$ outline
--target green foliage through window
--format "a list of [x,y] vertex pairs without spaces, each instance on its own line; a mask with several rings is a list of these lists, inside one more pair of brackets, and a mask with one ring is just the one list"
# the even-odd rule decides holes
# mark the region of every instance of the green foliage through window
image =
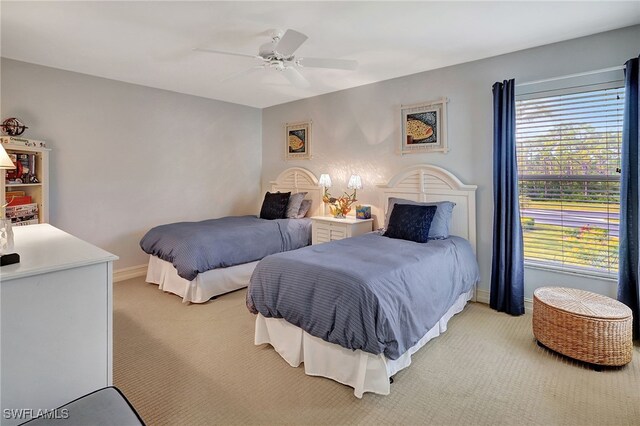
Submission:
[[525,259],[530,262],[595,272],[614,273],[618,270],[619,195],[620,191],[619,173],[624,89],[614,88],[516,101],[516,134],[521,215],[524,237]]

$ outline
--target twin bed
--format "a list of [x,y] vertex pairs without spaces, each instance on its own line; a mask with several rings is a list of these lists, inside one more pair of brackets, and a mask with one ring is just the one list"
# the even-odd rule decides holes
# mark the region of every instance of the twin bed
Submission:
[[412,354],[446,330],[449,319],[464,308],[467,302],[474,297],[479,275],[475,254],[476,235],[475,222],[475,186],[462,184],[452,173],[434,166],[422,165],[407,169],[380,188],[382,206],[388,206],[390,198],[429,203],[448,201],[455,203],[450,220],[449,237],[424,244],[390,238],[374,233],[266,257],[255,270],[247,294],[247,304],[250,311],[257,312],[255,336],[255,344],[269,343],[292,367],[303,363],[307,375],[327,377],[354,388],[354,394],[360,398],[366,391],[385,395],[390,392],[390,378],[411,363]]
[[431,239],[425,244],[384,236],[379,232],[319,245],[310,246],[266,256],[253,269],[247,294],[247,308],[256,315],[255,345],[269,343],[292,367],[304,363],[305,372],[310,375],[327,377],[354,388],[354,394],[360,398],[366,391],[385,395],[390,392],[390,378],[411,363],[411,356],[429,341],[446,330],[449,319],[464,308],[467,302],[474,297],[479,275],[475,254],[475,186],[462,184],[455,176],[443,169],[428,165],[420,165],[405,170],[380,189],[382,206],[387,206],[390,198],[430,203],[446,201],[456,204],[451,214],[448,235],[440,239]]
[[267,220],[252,216],[228,217],[195,223],[181,223],[158,226],[149,231],[141,242],[141,248],[150,255],[147,272],[146,281],[158,285],[159,289],[182,297],[184,303],[204,303],[216,296],[246,287],[259,260],[269,254],[300,248],[310,244],[311,224],[309,217],[321,211],[321,193],[316,176],[304,169],[295,167],[285,170],[270,186],[270,192],[306,193],[305,200],[312,202],[306,218]]

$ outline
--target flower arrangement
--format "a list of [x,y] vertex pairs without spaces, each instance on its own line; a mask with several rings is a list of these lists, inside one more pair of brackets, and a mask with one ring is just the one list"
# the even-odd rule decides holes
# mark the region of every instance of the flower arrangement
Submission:
[[324,188],[323,198],[323,202],[328,205],[331,213],[336,218],[345,218],[351,210],[352,204],[357,201],[356,196],[356,190],[362,188],[362,182],[359,175],[351,175],[348,185],[348,189],[353,189],[353,193],[351,194],[346,193],[338,198],[333,197],[329,194],[328,189],[331,185],[331,180],[328,174],[321,174],[318,184]]
[[351,207],[354,202],[357,201],[354,196],[346,194],[346,193],[342,196],[337,198],[331,197],[329,193],[325,191],[323,198],[323,202],[329,206],[330,213],[336,218],[342,218],[346,217],[351,210]]
[[342,196],[337,199],[333,204],[329,206],[330,212],[336,217],[346,217],[351,210],[351,204],[355,201],[348,197]]

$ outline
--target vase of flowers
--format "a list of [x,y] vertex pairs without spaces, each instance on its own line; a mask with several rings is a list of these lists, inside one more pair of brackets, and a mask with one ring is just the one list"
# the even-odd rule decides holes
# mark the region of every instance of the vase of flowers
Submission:
[[329,208],[332,215],[336,218],[345,218],[351,210],[351,205],[353,204],[354,200],[347,196],[342,196],[337,198],[333,203],[329,204]]

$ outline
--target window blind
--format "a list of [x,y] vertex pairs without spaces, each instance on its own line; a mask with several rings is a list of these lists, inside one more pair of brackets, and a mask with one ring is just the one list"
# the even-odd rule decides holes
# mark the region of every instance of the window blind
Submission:
[[541,95],[537,98],[517,99],[516,104],[516,144],[518,163],[521,217],[523,229],[525,259],[526,263],[596,274],[612,275],[618,268],[619,209],[620,189],[619,170],[623,114],[624,88],[593,89],[563,94]]

